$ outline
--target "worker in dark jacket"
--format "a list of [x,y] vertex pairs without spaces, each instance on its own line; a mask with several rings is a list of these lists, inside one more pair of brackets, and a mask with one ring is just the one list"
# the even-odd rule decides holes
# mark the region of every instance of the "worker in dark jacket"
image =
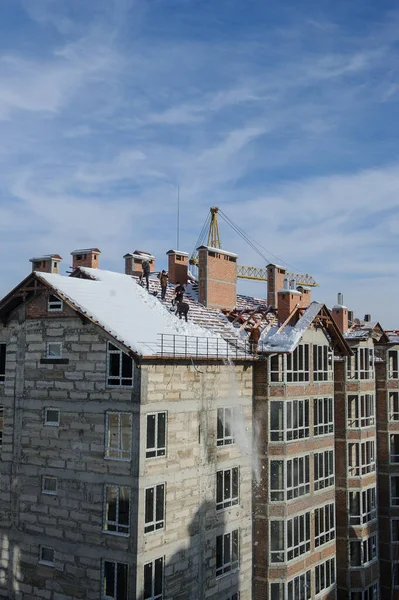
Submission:
[[177,282],[177,284],[175,288],[175,297],[174,302],[176,305],[181,302],[183,302],[183,299],[185,290],[184,285],[180,284],[180,282]]
[[164,300],[165,298],[167,287],[168,279],[168,275],[165,270],[162,270],[157,276],[160,281],[161,289],[161,300]]
[[250,349],[252,353],[256,356],[257,356],[258,352],[258,346],[259,340],[261,336],[261,332],[259,326],[255,325],[255,326],[251,328],[249,336]]
[[140,284],[142,284],[143,277],[144,279],[145,277],[147,292],[149,289],[149,283],[150,267],[150,263],[147,259],[142,262],[142,274],[140,278]]

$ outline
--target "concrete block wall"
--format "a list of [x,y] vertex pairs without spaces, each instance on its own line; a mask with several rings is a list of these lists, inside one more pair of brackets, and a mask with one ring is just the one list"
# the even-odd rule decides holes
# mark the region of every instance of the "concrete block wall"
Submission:
[[[167,456],[145,460],[145,439],[141,437],[140,460],[140,478],[138,528],[139,534],[144,531],[144,501],[145,487],[166,483],[166,513],[165,528],[157,532],[138,537],[138,565],[137,598],[141,598],[143,565],[161,556],[165,556],[165,598],[182,598],[219,600],[239,591],[241,600],[251,600],[252,574],[252,442],[251,433],[252,411],[252,369],[243,365],[229,366],[199,364],[197,368],[192,365],[160,365],[155,363],[142,366],[141,429],[145,428],[147,414],[156,411],[167,411]],[[239,528],[240,550],[240,567],[238,572],[216,579],[216,536]],[[246,438],[230,446],[218,447],[216,443],[217,408],[236,405],[241,419],[247,424]],[[240,504],[224,511],[216,511],[216,471],[239,466],[240,488]]]
[[[8,544],[8,551],[0,556],[0,597],[12,599],[98,599],[100,595],[102,560],[117,560],[130,563],[135,571],[135,537],[126,538],[103,533],[104,484],[131,487],[131,531],[136,528],[137,500],[138,452],[133,446],[132,462],[123,462],[104,459],[105,415],[108,410],[130,412],[133,417],[133,444],[138,445],[139,429],[139,385],[134,389],[106,388],[106,351],[108,336],[97,326],[83,323],[77,318],[24,319],[25,315],[23,308],[9,324],[8,333],[6,381],[1,396],[5,407],[2,461],[0,467],[2,486],[0,497],[1,523],[1,539]],[[69,364],[41,364],[40,360],[46,357],[46,341],[63,341],[63,357]],[[38,564],[40,545],[55,548],[55,567]],[[57,495],[42,494],[42,475],[58,477]],[[46,407],[60,409],[60,425],[55,427],[44,425],[44,411]]]
[[[27,600],[45,598],[50,600],[97,599],[101,596],[102,560],[118,561],[130,565],[130,591],[142,596],[144,562],[165,556],[166,597],[170,599],[188,597],[201,599],[202,588],[210,600],[216,600],[240,590],[242,600],[250,600],[252,580],[252,472],[251,443],[245,450],[237,444],[224,448],[216,447],[217,407],[238,403],[241,419],[248,423],[248,439],[251,439],[252,397],[252,370],[244,365],[233,367],[218,364],[186,365],[149,364],[135,370],[135,389],[107,388],[106,383],[107,335],[98,327],[69,314],[35,319],[35,311],[43,308],[37,299],[28,312],[23,306],[9,322],[7,329],[0,329],[0,339],[8,341],[6,383],[0,387],[0,399],[5,408],[0,499],[0,598]],[[108,410],[132,413],[133,427],[132,461],[128,462],[104,459],[105,415]],[[129,538],[103,533],[104,484],[131,487],[131,525]],[[163,531],[144,535],[144,489],[161,480],[166,483],[166,525]],[[237,528],[240,532],[240,570],[216,580],[216,536]],[[167,458],[145,459],[146,414],[162,410],[168,411]],[[240,505],[216,514],[216,471],[234,466],[240,467]],[[62,341],[65,364],[42,364],[48,341]],[[55,567],[38,564],[40,545],[55,548]],[[54,427],[43,424],[45,407],[60,409],[60,426]],[[57,495],[42,494],[42,475],[58,477]]]

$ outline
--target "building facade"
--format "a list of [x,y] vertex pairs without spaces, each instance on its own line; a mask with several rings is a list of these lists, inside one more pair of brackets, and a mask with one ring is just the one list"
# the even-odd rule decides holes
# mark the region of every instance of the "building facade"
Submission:
[[[0,395],[4,417],[1,470],[1,536],[0,597],[10,599],[128,599],[157,600],[161,598],[179,599],[250,600],[252,593],[252,376],[251,359],[227,364],[219,358],[161,360],[154,355],[139,356],[109,332],[69,296],[52,287],[45,278],[32,274],[2,302],[0,336]],[[97,282],[82,280],[73,282],[74,289],[94,287]]]
[[376,366],[377,429],[379,506],[379,543],[381,578],[380,577],[381,597],[390,600],[394,600],[399,597],[399,450],[399,415],[398,411],[399,381],[398,361],[399,351],[399,337],[397,333],[389,335],[388,342],[378,350]]
[[255,419],[262,424],[259,446],[261,461],[261,479],[254,493],[255,518],[254,587],[254,600],[332,599],[336,597],[336,550],[334,440],[334,356],[345,356],[349,351],[326,308],[315,303],[308,309],[300,312],[284,327],[266,337],[263,349],[267,351],[264,361],[260,360],[255,366]]
[[[378,325],[350,330],[345,325],[347,318],[344,314],[342,320],[338,319],[346,331],[345,337],[354,355],[335,362],[336,443],[337,555],[337,577],[339,598],[351,600],[373,600],[379,597],[379,583],[380,577],[378,511],[377,442],[377,419],[375,365],[375,348],[386,341],[387,337]],[[338,305],[334,311],[344,313],[347,309]]]
[[[159,291],[154,255],[138,250],[125,255],[125,275],[98,270],[99,248],[72,251],[72,276],[59,276],[61,256],[52,254],[32,259],[33,272],[0,302],[0,395],[1,485],[0,598],[15,600],[334,600],[395,600],[399,595],[399,336],[385,333],[378,323],[350,323],[342,301],[331,310],[310,300],[310,291],[287,278],[285,268],[268,264],[268,302],[236,294],[237,255],[205,246],[199,248],[199,282],[190,280],[187,252],[168,251],[170,281],[188,282],[189,325],[182,323],[168,310],[173,291],[170,285],[164,302],[153,296]],[[136,284],[143,259],[151,260],[150,295]],[[246,342],[257,327],[261,332],[258,346]]]

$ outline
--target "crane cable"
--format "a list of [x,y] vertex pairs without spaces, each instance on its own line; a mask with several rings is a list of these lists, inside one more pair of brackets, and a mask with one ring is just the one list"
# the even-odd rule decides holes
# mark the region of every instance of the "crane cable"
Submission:
[[257,247],[251,240],[243,230],[237,225],[219,209],[219,212],[221,216],[232,229],[246,241],[249,246],[267,263],[269,262],[267,258]]
[[240,235],[254,250],[267,264],[271,261],[258,249],[258,247],[263,249],[280,262],[286,265],[291,268],[295,271],[298,270],[293,266],[288,263],[281,258],[275,255],[243,231],[242,228],[237,225],[224,213],[219,208],[219,213],[224,220],[232,227],[234,231]]
[[193,250],[191,256],[193,257],[196,255],[197,249],[203,243],[206,236],[206,232],[209,227],[211,218],[211,214],[209,212],[208,215],[203,226]]

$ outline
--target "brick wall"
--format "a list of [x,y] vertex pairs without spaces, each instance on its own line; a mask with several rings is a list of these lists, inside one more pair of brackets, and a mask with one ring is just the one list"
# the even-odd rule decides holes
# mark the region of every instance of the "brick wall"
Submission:
[[279,291],[277,295],[278,309],[278,318],[280,324],[284,323],[296,306],[300,306],[301,294],[295,290],[288,290],[286,291]]
[[188,254],[170,250],[167,254],[168,256],[168,270],[169,282],[175,284],[178,282],[182,284],[186,284],[188,279]]
[[284,279],[286,274],[286,269],[282,267],[272,264],[267,265],[267,304],[277,309],[277,292],[283,288]]
[[72,268],[75,269],[79,267],[98,268],[99,266],[99,259],[100,251],[97,249],[88,249],[78,253],[72,253]]
[[236,289],[237,269],[236,258],[225,253],[221,250],[217,251],[212,251],[205,247],[199,248],[199,301],[206,306],[212,308],[224,308],[231,309],[236,306]]

